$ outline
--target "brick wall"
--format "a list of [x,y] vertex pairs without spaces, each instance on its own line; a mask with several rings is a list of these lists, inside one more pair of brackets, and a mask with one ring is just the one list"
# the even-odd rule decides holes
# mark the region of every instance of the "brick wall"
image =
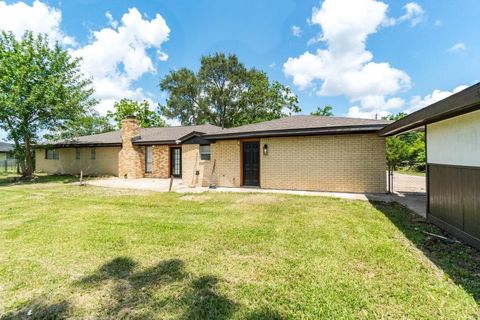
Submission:
[[59,159],[45,159],[45,149],[37,149],[35,154],[36,160],[36,171],[51,174],[64,174],[79,175],[82,170],[84,175],[101,176],[118,176],[118,164],[120,147],[95,147],[96,159],[91,159],[91,148],[87,147],[78,148],[80,154],[80,159],[76,159],[76,152],[77,148],[61,148],[57,149],[59,153]]
[[[260,139],[260,147],[262,151],[264,143],[269,145],[269,155],[260,154],[260,183],[262,188],[327,191],[346,192],[371,192],[380,193],[386,191],[385,163],[385,139],[373,134],[357,134],[353,135],[331,135],[300,137],[289,137],[267,138]],[[213,179],[218,186],[231,187],[237,187],[241,186],[240,175],[241,166],[240,157],[240,140],[220,140],[212,145],[212,159],[216,160],[215,169]]]
[[220,140],[211,145],[211,156],[212,166],[215,166],[212,178],[212,182],[219,186],[230,187],[240,187],[241,183],[240,178],[240,144],[239,140]]
[[[208,186],[210,182],[211,170],[211,166],[212,160],[201,160],[200,155],[199,144],[182,144],[182,179],[184,184],[190,187],[203,186]],[[195,173],[198,171],[198,175]]]
[[138,120],[130,118],[122,121],[122,127],[121,131],[122,141],[122,148],[119,154],[119,159],[118,161],[119,167],[118,171],[119,177],[124,177],[136,179],[144,177],[145,171],[145,163],[144,146],[136,146],[132,144],[132,138],[140,136],[140,129]]
[[155,178],[169,178],[170,174],[170,166],[169,161],[170,163],[169,146],[167,145],[153,145],[152,148],[152,155],[153,161],[152,168],[152,172],[151,176]]
[[332,135],[301,137],[267,138],[261,139],[261,149],[265,143],[269,145],[269,152],[267,156],[261,155],[261,188],[267,188],[313,190],[344,192],[372,192],[379,193],[386,192],[385,151],[385,139],[373,134],[357,134],[355,135]]

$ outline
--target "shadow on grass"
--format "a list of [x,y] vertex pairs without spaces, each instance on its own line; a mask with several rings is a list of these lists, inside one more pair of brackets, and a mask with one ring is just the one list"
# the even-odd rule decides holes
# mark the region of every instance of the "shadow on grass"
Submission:
[[[232,316],[237,305],[225,296],[217,292],[217,284],[222,280],[210,275],[192,279],[185,271],[183,261],[178,259],[164,260],[154,266],[141,271],[134,271],[138,263],[127,257],[118,257],[103,265],[94,273],[79,280],[76,286],[96,288],[109,282],[112,287],[111,294],[102,312],[108,318],[146,319],[155,317],[155,315],[164,308],[177,308],[183,312],[179,319],[227,319]],[[178,289],[178,295],[161,298],[158,294],[166,285],[175,285]]]
[[64,183],[64,184],[73,182],[78,181],[77,177],[69,175],[40,175],[35,177],[31,179],[25,180],[21,179],[19,175],[0,175],[0,186],[24,185],[30,184],[53,183]]
[[445,236],[449,238],[454,238],[434,225],[428,223],[424,220],[406,208],[396,203],[370,202],[380,211],[419,249],[423,252],[426,257],[442,270],[457,284],[461,286],[480,304],[480,251],[465,244],[461,243],[449,243],[426,234],[423,231]]
[[70,304],[66,301],[62,301],[57,303],[50,304],[46,304],[42,302],[33,301],[29,303],[25,306],[19,310],[12,312],[6,314],[0,317],[0,319],[5,320],[36,319],[43,319],[48,320],[65,319],[67,315],[70,308]]

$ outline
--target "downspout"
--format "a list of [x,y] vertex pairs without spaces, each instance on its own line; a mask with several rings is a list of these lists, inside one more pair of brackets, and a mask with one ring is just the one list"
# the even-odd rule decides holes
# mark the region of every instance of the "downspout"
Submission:
[[212,189],[216,189],[217,187],[215,182],[214,175],[216,167],[216,159],[214,159],[214,164],[213,162],[212,170],[210,178],[209,188]]
[[429,170],[428,153],[427,136],[428,132],[427,131],[428,126],[426,123],[424,127],[425,133],[425,137],[424,135],[425,143],[425,158],[426,166],[425,170],[426,178],[426,187],[425,185],[426,191],[427,200],[426,203],[426,220],[428,220],[430,205],[430,199],[429,180]]

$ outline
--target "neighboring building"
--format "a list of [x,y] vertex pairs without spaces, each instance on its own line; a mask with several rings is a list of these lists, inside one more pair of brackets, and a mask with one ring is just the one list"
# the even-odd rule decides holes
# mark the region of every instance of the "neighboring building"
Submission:
[[[3,162],[2,163],[8,159],[12,159],[13,157],[12,150],[13,152],[13,145],[8,143],[0,142],[0,162]],[[0,164],[1,166],[1,163]]]
[[405,117],[389,125],[378,133],[382,136],[388,136],[398,134],[421,126],[425,126],[426,138],[427,180],[427,219],[464,240],[475,246],[480,248],[480,83],[477,84]]
[[36,153],[36,170],[54,174],[78,174],[81,170],[88,175],[110,175],[128,178],[153,177],[157,178],[180,177],[187,186],[207,186],[211,184],[227,187],[253,187],[283,189],[382,193],[386,191],[385,163],[385,138],[378,136],[377,132],[390,122],[382,120],[373,120],[331,117],[305,116],[294,116],[276,120],[227,129],[209,125],[140,129],[136,119],[128,119],[123,122],[121,131],[82,137],[69,141],[61,141],[40,146]]

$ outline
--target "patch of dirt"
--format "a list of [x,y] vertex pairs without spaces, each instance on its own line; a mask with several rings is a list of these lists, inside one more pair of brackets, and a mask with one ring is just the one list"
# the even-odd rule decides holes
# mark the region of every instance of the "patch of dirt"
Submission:
[[239,198],[239,199],[235,201],[235,203],[240,204],[267,204],[272,203],[281,202],[285,201],[285,198],[269,194],[251,194],[253,195],[243,196]]
[[202,195],[185,195],[180,198],[181,200],[192,201],[203,203],[211,199],[211,196],[200,194]]

